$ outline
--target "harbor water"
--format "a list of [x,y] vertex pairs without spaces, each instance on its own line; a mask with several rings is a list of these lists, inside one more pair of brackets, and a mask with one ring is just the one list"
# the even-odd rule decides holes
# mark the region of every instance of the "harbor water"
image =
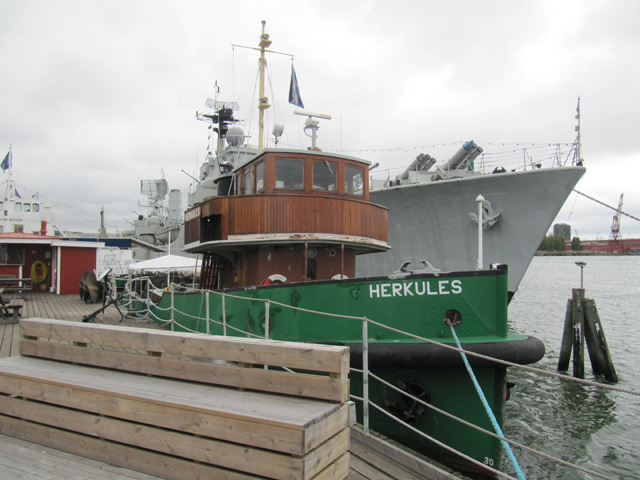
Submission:
[[[509,380],[516,383],[506,407],[504,432],[506,437],[548,454],[616,479],[640,479],[640,396],[579,384],[550,376],[510,368]],[[575,262],[585,261],[584,278],[585,297],[595,301],[619,380],[614,386],[640,392],[640,256],[604,256],[558,256],[534,258],[509,308],[509,321],[511,330],[539,337],[546,345],[546,355],[536,366],[547,371],[556,372],[568,299],[572,296],[572,288],[580,288],[580,269]],[[591,479],[597,477],[556,464],[549,460],[513,447],[514,452],[527,479]],[[585,379],[607,383],[603,377],[594,377],[585,344]],[[508,459],[503,458],[503,470],[513,475]],[[571,363],[566,376],[572,376]]]

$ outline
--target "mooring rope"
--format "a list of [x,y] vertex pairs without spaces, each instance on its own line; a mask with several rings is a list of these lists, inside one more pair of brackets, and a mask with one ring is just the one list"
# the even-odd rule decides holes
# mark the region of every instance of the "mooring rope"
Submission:
[[[444,320],[450,329],[457,346],[461,350],[460,354],[463,361],[484,408],[492,424],[495,431],[500,437],[505,437],[490,406],[489,405],[465,354],[452,324],[449,319]],[[527,480],[521,468],[511,449],[510,445],[505,441],[501,439],[500,441],[508,456],[515,470],[518,477],[522,480]]]

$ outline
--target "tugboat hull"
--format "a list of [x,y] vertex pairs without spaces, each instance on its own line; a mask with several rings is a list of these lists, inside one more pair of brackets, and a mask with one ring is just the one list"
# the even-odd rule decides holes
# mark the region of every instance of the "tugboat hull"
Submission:
[[[539,360],[545,352],[540,340],[507,332],[507,275],[502,270],[445,274],[418,274],[395,279],[386,277],[284,284],[209,292],[164,294],[154,313],[160,320],[169,320],[173,314],[175,330],[193,330],[213,334],[268,336],[274,340],[345,344],[351,346],[351,365],[359,369],[362,364],[362,318],[368,319],[369,371],[403,391],[410,392],[451,414],[490,430],[491,425],[457,351],[441,348],[440,344],[455,345],[444,317],[460,320],[455,330],[466,350],[517,363],[531,363]],[[389,386],[370,379],[369,397],[381,410],[371,408],[370,425],[372,429],[425,454],[457,468],[475,470],[475,466],[395,421],[394,416],[430,436],[489,466],[499,467],[501,446],[497,440],[414,402]],[[469,357],[479,382],[496,417],[500,423],[506,394],[506,369],[503,365]],[[351,374],[351,392],[361,398],[363,388],[360,374]],[[362,403],[357,401],[358,420],[362,422]]]

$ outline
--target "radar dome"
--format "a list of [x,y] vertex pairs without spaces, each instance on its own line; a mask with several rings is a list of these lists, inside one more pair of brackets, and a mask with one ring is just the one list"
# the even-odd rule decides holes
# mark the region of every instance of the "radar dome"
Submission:
[[244,132],[241,127],[235,126],[231,126],[228,130],[226,137],[227,143],[231,146],[241,146],[244,142]]

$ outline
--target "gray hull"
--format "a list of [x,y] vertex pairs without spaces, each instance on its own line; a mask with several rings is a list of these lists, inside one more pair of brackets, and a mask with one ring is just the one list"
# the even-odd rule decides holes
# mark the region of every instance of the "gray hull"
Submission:
[[392,248],[387,252],[358,256],[356,273],[360,276],[387,275],[398,269],[404,261],[413,261],[409,268],[421,269],[419,261],[424,259],[443,271],[463,271],[476,269],[478,252],[477,224],[469,214],[477,214],[476,198],[481,194],[499,215],[496,223],[484,230],[483,241],[484,267],[496,263],[507,264],[509,269],[509,290],[511,294],[515,292],[536,251],[562,206],[585,171],[584,167],[564,167],[494,174],[419,184],[403,185],[369,192],[371,201],[389,208],[389,243]]

